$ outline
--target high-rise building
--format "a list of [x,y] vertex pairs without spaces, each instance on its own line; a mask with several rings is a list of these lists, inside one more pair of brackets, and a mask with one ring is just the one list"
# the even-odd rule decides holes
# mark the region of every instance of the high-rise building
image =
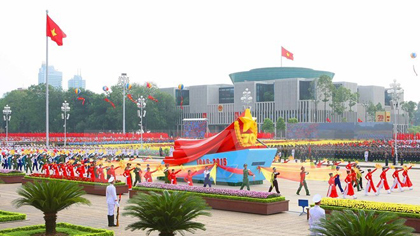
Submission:
[[68,80],[68,88],[79,88],[86,89],[86,81],[82,79],[81,75],[74,75],[74,77],[72,79]]
[[[48,84],[56,88],[62,88],[62,72],[55,70],[54,66],[48,66]],[[39,68],[38,79],[38,84],[45,84],[46,82],[46,65],[44,64],[43,63],[40,69]]]

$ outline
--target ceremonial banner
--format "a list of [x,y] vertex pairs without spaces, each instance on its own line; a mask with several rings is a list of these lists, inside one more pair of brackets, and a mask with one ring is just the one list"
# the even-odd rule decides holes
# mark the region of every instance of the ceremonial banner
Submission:
[[62,46],[63,44],[63,38],[66,38],[66,35],[54,21],[47,15],[47,36],[51,38],[51,40],[52,40],[57,43],[58,46]]

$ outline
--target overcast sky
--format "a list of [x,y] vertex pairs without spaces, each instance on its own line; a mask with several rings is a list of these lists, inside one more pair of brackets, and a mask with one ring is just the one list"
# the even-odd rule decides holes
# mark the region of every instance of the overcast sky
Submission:
[[27,87],[38,82],[38,71],[46,56],[46,23],[45,10],[49,9],[49,15],[67,35],[61,48],[49,40],[49,64],[63,72],[63,86],[67,89],[67,81],[80,70],[89,90],[100,92],[103,85],[111,86],[116,83],[121,72],[127,73],[131,81],[137,83],[154,82],[160,87],[176,86],[181,83],[187,86],[200,84],[231,83],[228,74],[257,68],[280,66],[281,45],[294,54],[294,62],[283,58],[283,66],[304,67],[335,72],[334,81],[356,82],[360,85],[378,85],[387,87],[396,78],[405,90],[405,100],[419,101],[420,77],[415,76],[413,64],[420,75],[420,58],[412,59],[410,53],[415,52],[420,53],[420,1],[414,1],[265,1],[223,0],[201,1],[197,0],[185,1],[106,1],[102,0],[66,1],[21,1],[17,0],[0,2],[0,94],[21,87]]

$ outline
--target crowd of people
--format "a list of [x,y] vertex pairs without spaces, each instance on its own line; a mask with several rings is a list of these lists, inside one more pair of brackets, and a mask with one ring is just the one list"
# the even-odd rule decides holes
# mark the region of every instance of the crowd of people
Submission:
[[295,159],[305,162],[307,158],[316,162],[323,159],[334,160],[354,160],[370,162],[384,162],[388,167],[388,163],[393,163],[395,166],[397,161],[395,153],[396,152],[400,163],[402,165],[406,162],[420,161],[420,142],[414,141],[398,141],[397,150],[395,151],[393,140],[372,140],[374,141],[353,142],[333,144],[313,145],[308,144],[306,145],[281,145],[275,146],[278,150],[278,156],[281,158],[286,159],[291,156]]

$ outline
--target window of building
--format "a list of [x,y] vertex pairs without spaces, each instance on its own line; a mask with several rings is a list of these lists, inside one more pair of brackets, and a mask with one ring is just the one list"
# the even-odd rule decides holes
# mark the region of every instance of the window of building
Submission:
[[267,102],[274,101],[274,84],[257,84],[256,89],[256,96],[257,102]]
[[227,103],[234,103],[234,87],[222,87],[220,88],[219,89],[219,102],[220,104]]
[[181,90],[177,89],[175,92],[176,99],[176,103],[177,105],[181,105],[181,98],[182,96],[182,101],[183,101],[182,105],[189,105],[189,90]]
[[390,106],[391,104],[392,96],[393,95],[387,92],[389,90],[385,90],[385,106]]
[[311,83],[311,81],[299,81],[299,100],[313,100],[314,98],[314,97],[311,93],[311,86],[314,86]]

